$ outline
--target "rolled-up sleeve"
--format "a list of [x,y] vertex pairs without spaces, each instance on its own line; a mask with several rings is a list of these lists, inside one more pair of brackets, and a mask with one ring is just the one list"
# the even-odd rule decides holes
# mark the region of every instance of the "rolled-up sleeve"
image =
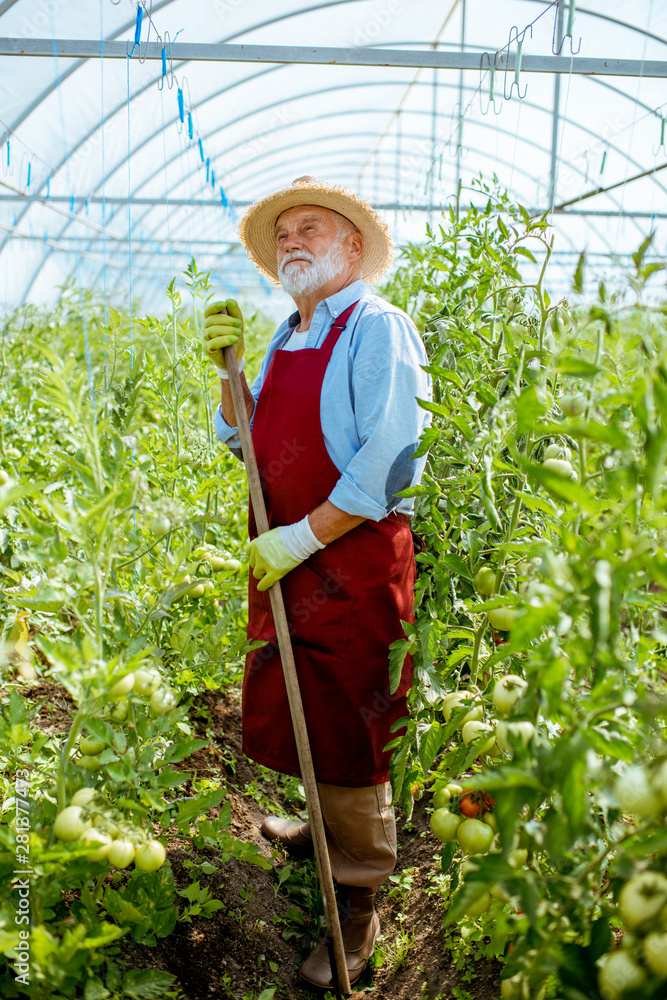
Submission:
[[329,497],[330,502],[347,513],[379,521],[395,508],[401,499],[396,494],[421,480],[426,458],[413,459],[423,430],[430,422],[430,414],[418,405],[417,399],[431,400],[431,376],[421,368],[428,363],[424,347],[418,332],[406,314],[393,310],[384,311],[365,327],[351,362],[350,384],[357,430],[361,446],[345,468]]

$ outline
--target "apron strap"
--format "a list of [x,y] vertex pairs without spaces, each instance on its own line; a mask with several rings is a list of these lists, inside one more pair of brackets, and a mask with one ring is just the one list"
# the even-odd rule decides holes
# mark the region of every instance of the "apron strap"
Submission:
[[323,344],[321,350],[331,353],[333,350],[341,334],[345,328],[350,317],[359,300],[357,300],[344,311],[340,315],[333,323]]

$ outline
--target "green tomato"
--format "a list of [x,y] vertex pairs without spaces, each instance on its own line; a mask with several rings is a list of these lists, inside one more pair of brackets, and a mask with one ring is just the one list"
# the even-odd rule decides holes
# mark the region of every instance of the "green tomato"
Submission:
[[490,827],[494,834],[498,834],[499,830],[497,819],[493,812],[487,811],[482,818],[482,822]]
[[544,461],[545,460],[553,458],[558,458],[560,453],[561,449],[559,445],[555,443],[550,443],[545,449],[543,456]]
[[106,857],[112,842],[111,837],[104,833],[93,827],[88,827],[83,833],[81,838],[84,843],[90,844],[94,848],[86,853],[85,857],[90,861],[101,861]]
[[557,475],[563,478],[570,478],[572,473],[572,465],[568,460],[556,458],[548,458],[543,463],[543,467],[553,472]]
[[535,735],[535,727],[530,721],[525,721],[510,723],[501,721],[496,724],[495,734],[497,743],[501,749],[508,753],[512,753],[514,748],[513,744],[517,744],[527,747]]
[[156,516],[151,520],[150,525],[151,530],[156,536],[161,537],[165,535],[171,529],[171,522],[169,518],[165,516]]
[[488,910],[492,899],[490,892],[485,890],[481,895],[467,906],[465,912],[467,916],[472,918],[480,916]]
[[447,808],[438,808],[432,815],[430,821],[430,826],[431,830],[436,837],[443,842],[453,842],[456,838],[461,819],[459,815],[451,813]]
[[619,894],[618,903],[621,917],[625,925],[629,930],[638,931],[649,929],[650,925],[658,918],[664,905],[667,901],[667,876],[657,872],[645,871],[626,881]]
[[139,668],[135,673],[135,681],[133,689],[139,694],[145,696],[150,695],[160,687],[162,683],[162,677],[158,670],[154,668]]
[[206,588],[203,582],[202,583],[194,584],[187,589],[186,593],[189,597],[194,599],[199,598],[204,595]]
[[646,978],[646,973],[633,959],[626,950],[618,950],[602,956],[598,961],[599,968],[598,979],[598,984],[604,1000],[622,1000],[622,998],[628,998],[642,987]]
[[462,737],[465,744],[468,745],[475,740],[482,740],[488,733],[488,738],[481,742],[478,749],[480,754],[488,753],[493,747],[495,743],[495,734],[492,726],[483,722],[475,720],[472,720],[465,723],[462,728]]
[[91,755],[83,755],[75,762],[81,767],[92,772],[99,770],[102,766],[102,765],[97,756]]
[[645,819],[661,811],[661,796],[651,786],[649,776],[642,766],[637,765],[629,768],[615,781],[615,792],[622,809],[623,809]]
[[84,737],[79,744],[79,749],[81,754],[94,756],[100,754],[106,747],[106,741],[92,737]]
[[[449,722],[454,711],[460,706],[473,699],[471,695],[464,692],[459,691],[448,694],[443,700],[442,709],[446,722]],[[462,728],[465,723],[469,721],[482,719],[483,714],[483,710],[481,705],[476,705],[463,715],[458,724],[458,728]],[[476,695],[474,700],[479,701],[479,699]]]
[[483,596],[488,596],[493,594],[495,589],[496,576],[496,572],[494,568],[488,565],[483,565],[476,573],[473,581],[476,592]]
[[509,674],[502,677],[497,681],[493,691],[492,698],[494,706],[498,711],[507,714],[511,711],[520,699],[527,686],[527,682],[522,678],[515,674]]
[[651,786],[659,797],[664,808],[667,808],[667,760],[663,760],[651,774]]
[[147,872],[151,872],[160,868],[166,859],[166,852],[164,847],[158,840],[151,840],[136,849],[134,861],[137,868]]
[[510,631],[514,625],[519,613],[517,609],[508,607],[500,607],[488,611],[487,614],[489,622],[494,629],[505,631]]
[[510,978],[502,980],[500,984],[500,994],[502,999],[518,997],[521,995],[521,989],[524,977],[520,974],[517,974]]
[[0,468],[0,487],[5,485],[10,481],[10,477],[4,469]]
[[109,697],[114,698],[121,698],[126,696],[132,689],[134,685],[134,672],[129,672],[113,684],[108,693]]
[[135,854],[135,846],[130,840],[123,838],[119,838],[110,845],[107,856],[110,863],[117,868],[126,868],[133,861]]
[[445,787],[450,793],[452,797],[456,796],[461,795],[463,790],[461,785],[455,782],[449,782]]
[[22,454],[20,450],[13,446],[9,446],[5,448],[5,453],[7,457],[13,458],[17,460],[21,458]]
[[458,842],[465,854],[483,854],[487,853],[492,844],[494,836],[493,830],[486,824],[479,820],[471,818],[463,821],[459,826],[456,832],[456,838]]
[[508,864],[514,869],[518,869],[524,866],[528,857],[528,851],[524,848],[515,848],[508,853],[507,860]]
[[436,790],[433,795],[432,800],[433,807],[436,809],[446,808],[449,804],[453,795],[446,786],[442,786]]
[[646,963],[653,974],[660,979],[667,980],[667,931],[649,933],[644,939],[643,944],[643,953]]
[[129,709],[127,701],[121,701],[114,705],[113,705],[109,712],[109,716],[112,721],[120,723],[124,721],[127,717]]
[[214,554],[207,556],[207,560],[212,569],[217,572],[220,571],[231,571],[236,572],[242,568],[242,563],[235,559],[229,559]]
[[178,466],[184,466],[192,464],[193,460],[193,457],[191,453],[187,451],[183,451],[178,453],[177,460]]
[[159,689],[152,694],[150,701],[150,711],[155,716],[160,716],[165,714],[177,706],[178,700],[176,693],[170,688],[165,686]]
[[577,416],[582,414],[586,408],[587,402],[586,397],[580,393],[569,395],[563,395],[558,400],[562,413],[567,416]]
[[65,841],[74,841],[79,839],[88,825],[82,819],[82,806],[78,805],[71,805],[66,807],[57,815],[54,826],[54,831],[56,836]]
[[79,806],[84,806],[99,795],[96,789],[89,787],[82,787],[72,797],[70,805]]

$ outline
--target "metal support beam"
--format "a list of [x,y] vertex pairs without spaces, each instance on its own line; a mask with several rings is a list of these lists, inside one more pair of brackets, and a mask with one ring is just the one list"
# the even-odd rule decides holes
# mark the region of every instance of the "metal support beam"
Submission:
[[[557,214],[568,216],[582,216],[620,218],[667,218],[667,212],[604,210],[567,210],[568,206],[598,194],[604,193],[612,188],[599,188],[561,205],[527,209],[531,216],[540,216],[552,210]],[[185,207],[195,211],[204,208],[222,209],[220,201],[174,198],[133,197],[130,202],[134,206],[152,206]],[[66,196],[34,197],[18,194],[5,195],[0,193],[0,207],[5,203],[39,203],[48,205],[50,203],[71,203],[71,198]],[[387,212],[401,211],[428,212],[433,210],[433,205],[395,202],[373,203],[375,210]],[[81,207],[82,203],[127,206],[128,198],[92,196],[88,198],[81,196],[74,196],[74,203]],[[667,163],[652,170],[612,186],[616,187],[666,168]],[[206,242],[199,239],[173,238],[170,243],[199,243]],[[248,200],[235,200],[233,204],[235,208],[244,208],[253,203]],[[211,242],[217,245],[234,244],[234,241],[218,240]],[[112,237],[107,234],[106,239],[115,239],[127,242],[127,237]],[[142,242],[138,236],[132,236],[133,242]],[[90,240],[90,237],[66,237],[69,238]],[[44,238],[35,234],[34,239],[40,240]],[[73,216],[73,221],[79,221],[78,216]],[[106,220],[108,225],[114,220]]]
[[[557,180],[558,148],[560,101],[561,77],[557,73],[554,78],[554,96],[552,118],[551,154],[550,169],[550,178],[548,194],[550,209],[555,205]],[[562,48],[563,38],[564,0],[559,0],[557,10],[556,33],[557,48],[559,52]]]
[[[387,49],[225,44],[176,42],[169,48],[172,62],[199,61],[293,64],[335,64],[339,65],[470,70],[480,71],[481,54],[441,51],[415,51]],[[521,66],[522,72],[662,78],[667,77],[667,61],[650,60],[610,59],[557,56],[524,55]],[[130,43],[123,41],[105,41],[103,47],[99,40],[59,39],[29,39],[0,37],[0,55],[79,58],[127,59]],[[516,53],[503,50],[490,56],[495,69],[513,71]],[[162,62],[162,46],[156,42],[141,46],[141,57]]]

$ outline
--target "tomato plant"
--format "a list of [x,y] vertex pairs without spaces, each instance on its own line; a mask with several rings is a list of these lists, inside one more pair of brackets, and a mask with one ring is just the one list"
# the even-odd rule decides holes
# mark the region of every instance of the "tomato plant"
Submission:
[[[652,269],[645,261],[651,237],[634,253],[623,282],[612,290],[602,281],[595,297],[583,295],[588,264],[582,255],[566,292],[556,297],[549,288],[553,250],[546,219],[535,219],[482,181],[486,204],[451,212],[422,246],[410,246],[384,294],[422,320],[434,390],[431,422],[417,450],[428,455],[423,484],[406,492],[415,497],[415,531],[425,543],[418,559],[416,618],[390,652],[390,677],[395,685],[405,653],[413,654],[415,673],[406,732],[393,741],[393,790],[409,814],[413,783],[457,781],[493,796],[499,848],[481,855],[449,903],[448,921],[468,921],[467,908],[487,884],[497,888],[488,912],[476,918],[495,935],[501,909],[503,933],[513,945],[502,976],[512,994],[579,997],[613,991],[609,971],[627,960],[613,949],[613,926],[638,934],[630,978],[636,999],[662,996],[659,975],[644,955],[643,942],[665,930],[655,913],[666,862],[663,728],[667,714],[664,674],[667,577],[667,491],[663,456],[667,451],[667,325]],[[478,706],[477,722],[493,727],[498,757],[480,757],[478,741],[461,739],[463,716]],[[441,856],[447,887],[456,886],[458,863],[450,849]],[[637,878],[648,880],[642,919],[636,925]],[[438,301],[437,313],[421,307],[427,298]]]

